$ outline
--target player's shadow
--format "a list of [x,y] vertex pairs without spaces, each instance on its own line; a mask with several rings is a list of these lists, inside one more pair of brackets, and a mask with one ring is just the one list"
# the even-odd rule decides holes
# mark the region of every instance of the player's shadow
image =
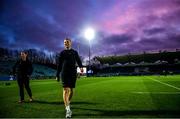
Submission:
[[[43,100],[35,100],[31,103],[35,103],[46,104],[59,105],[64,105],[64,102],[62,101],[58,101],[54,102],[56,101],[52,102]],[[71,102],[72,105],[80,105],[78,104],[82,105],[84,104],[91,105],[95,105],[95,103],[86,102],[78,101],[80,102],[76,101],[75,102]]]
[[61,101],[54,101],[54,102],[42,100],[33,100],[32,104],[33,103],[46,104],[59,105],[63,105],[65,104]]
[[85,102],[81,101],[74,101],[76,102],[71,102],[72,105],[80,105],[78,104],[82,105],[84,104],[87,105],[85,104],[90,105],[96,105],[97,103],[86,102],[84,101]]
[[[110,118],[115,117],[180,117],[180,115],[179,110],[120,110],[114,111],[116,110],[111,110],[95,109],[91,109],[75,107],[74,109],[79,109],[87,111],[87,113],[81,114],[83,113],[77,114],[77,113],[75,114],[74,112],[73,116],[78,117],[112,117]],[[88,113],[91,111],[93,113]]]

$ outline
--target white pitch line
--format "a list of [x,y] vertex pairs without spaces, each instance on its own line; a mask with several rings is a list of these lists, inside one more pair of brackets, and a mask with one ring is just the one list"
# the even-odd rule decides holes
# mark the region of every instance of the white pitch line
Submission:
[[146,77],[154,81],[158,82],[167,86],[171,87],[180,91],[180,88],[177,87],[169,84],[167,83],[162,82],[158,80],[148,77]]
[[142,94],[180,94],[180,92],[133,92],[131,93]]

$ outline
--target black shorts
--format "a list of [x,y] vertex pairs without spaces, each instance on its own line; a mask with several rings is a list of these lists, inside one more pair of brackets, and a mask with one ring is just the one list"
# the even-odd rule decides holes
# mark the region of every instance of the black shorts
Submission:
[[66,75],[61,75],[61,80],[63,88],[64,87],[75,88],[76,82],[76,76],[74,75],[68,75],[70,76]]

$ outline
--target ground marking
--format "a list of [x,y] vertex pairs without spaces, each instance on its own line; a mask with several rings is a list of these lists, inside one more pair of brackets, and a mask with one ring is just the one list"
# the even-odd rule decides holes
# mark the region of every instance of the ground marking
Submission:
[[140,94],[180,94],[180,92],[133,92],[131,93]]
[[180,88],[177,87],[169,84],[167,83],[162,82],[153,78],[147,77],[148,78],[154,81],[158,82],[167,86],[171,87],[180,91]]

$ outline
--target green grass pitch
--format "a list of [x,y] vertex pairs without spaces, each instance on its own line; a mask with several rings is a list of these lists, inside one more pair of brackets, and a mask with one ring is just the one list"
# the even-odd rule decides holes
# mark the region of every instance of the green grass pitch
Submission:
[[[139,118],[150,117],[180,117],[180,75],[175,75],[173,76],[130,76],[108,77],[92,77],[88,78],[84,77],[77,80],[74,97],[73,96],[71,107],[73,113],[72,117],[77,118],[95,118],[132,117]],[[27,117],[30,118],[65,118],[65,113],[62,96],[62,88],[59,82],[52,80],[31,80],[31,83],[30,83],[34,99],[32,103],[28,102],[28,97],[25,91],[25,103],[21,104],[17,102],[19,98],[18,95],[18,89],[16,81],[9,81],[12,85],[5,85],[5,82],[1,81],[0,84],[0,117],[13,118]]]

